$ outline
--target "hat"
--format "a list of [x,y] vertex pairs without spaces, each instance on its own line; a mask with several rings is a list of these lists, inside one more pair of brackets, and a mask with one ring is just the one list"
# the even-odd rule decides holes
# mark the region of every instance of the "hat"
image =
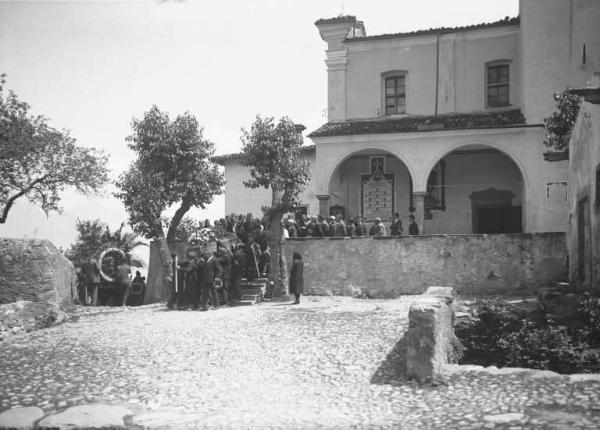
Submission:
[[375,217],[375,221],[377,221],[381,222],[381,218],[377,217],[376,219]]
[[333,220],[335,220],[335,216],[331,215],[329,218]]

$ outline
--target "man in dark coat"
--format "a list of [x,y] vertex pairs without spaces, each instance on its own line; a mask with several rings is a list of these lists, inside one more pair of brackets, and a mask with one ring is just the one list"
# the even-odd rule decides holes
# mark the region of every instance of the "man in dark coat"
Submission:
[[390,228],[390,232],[392,236],[399,236],[403,233],[402,221],[401,221],[399,213],[394,213],[394,218],[391,223]]
[[98,303],[98,290],[101,284],[100,267],[97,260],[93,258],[89,258],[83,263],[81,269],[82,269],[85,288],[85,301],[84,305],[96,306]]
[[357,216],[355,223],[356,229],[356,235],[359,236],[366,236],[367,234],[366,227],[362,220],[362,216]]
[[207,300],[210,298],[211,306],[216,309],[219,305],[218,296],[215,289],[215,279],[222,279],[222,273],[223,271],[221,265],[218,260],[215,251],[209,257],[206,262],[203,279],[205,286],[205,292],[203,300],[203,307],[206,307]]
[[415,216],[413,215],[409,215],[409,235],[418,235],[420,234],[420,230],[418,224],[416,223]]
[[303,265],[302,258],[300,254],[294,251],[293,256],[293,261],[292,266],[290,271],[289,286],[289,290],[290,294],[294,294],[295,298],[294,304],[300,304],[300,296],[303,292],[303,288],[304,284],[303,279]]
[[230,253],[225,249],[221,249],[219,256],[219,262],[221,265],[223,270],[222,275],[223,284],[221,293],[222,293],[224,301],[227,305],[231,306],[231,289],[232,267],[232,257]]
[[324,237],[324,233],[322,229],[321,222],[323,218],[320,215],[317,220],[313,218],[312,231],[312,237]]
[[338,216],[335,227],[335,236],[340,237],[344,237],[347,235],[346,226],[341,216]]
[[122,306],[126,306],[130,290],[131,284],[131,277],[130,279],[131,271],[131,266],[124,261],[118,266],[117,278],[117,282],[119,294],[120,296],[122,292]]

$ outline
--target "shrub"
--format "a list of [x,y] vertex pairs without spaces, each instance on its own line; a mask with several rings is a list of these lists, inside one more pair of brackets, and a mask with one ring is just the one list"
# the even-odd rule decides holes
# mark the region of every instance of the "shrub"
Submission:
[[542,319],[532,319],[532,315],[498,299],[481,300],[475,305],[473,321],[467,326],[458,328],[456,332],[465,347],[462,363],[503,366],[525,367],[550,370],[562,373],[587,372],[600,372],[600,299],[584,295],[580,300],[579,310],[585,327],[577,330],[567,328],[546,317]]

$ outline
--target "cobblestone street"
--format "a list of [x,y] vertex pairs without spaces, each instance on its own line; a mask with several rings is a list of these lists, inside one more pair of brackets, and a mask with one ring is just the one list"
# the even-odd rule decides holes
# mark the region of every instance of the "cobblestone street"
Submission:
[[438,385],[418,385],[404,380],[400,371],[403,359],[397,352],[406,326],[411,297],[394,300],[365,300],[331,297],[305,297],[299,306],[273,302],[251,307],[226,308],[208,312],[170,311],[157,305],[126,310],[105,308],[85,309],[78,320],[30,334],[15,336],[0,344],[0,412],[16,406],[39,406],[47,414],[75,405],[103,403],[124,406],[133,413],[126,421],[131,428],[382,428],[600,428],[600,381],[577,381],[573,378],[547,373],[464,370],[455,372]]

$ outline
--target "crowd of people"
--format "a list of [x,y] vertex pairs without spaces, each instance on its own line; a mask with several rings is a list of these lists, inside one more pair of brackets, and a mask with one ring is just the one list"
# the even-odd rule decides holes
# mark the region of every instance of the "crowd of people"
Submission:
[[[192,246],[185,259],[175,262],[173,269],[178,275],[173,279],[172,293],[168,303],[169,308],[206,310],[231,305],[232,300],[241,298],[241,279],[251,280],[269,274],[271,254],[267,238],[268,223],[250,214],[244,215],[229,215],[212,223],[206,219],[194,235],[190,238],[192,243],[201,241],[200,237],[208,231],[211,239],[216,239],[218,245],[216,251],[200,252]],[[143,304],[146,283],[138,270],[132,280],[131,267],[117,257],[114,262],[113,279],[106,279],[97,260],[90,258],[78,267],[81,302],[87,305],[122,305],[134,306]],[[372,224],[366,224],[360,216],[345,221],[342,216],[307,216],[303,214],[297,217],[288,216],[283,219],[284,237],[322,237],[387,236],[386,227],[380,218],[376,218]],[[399,213],[395,213],[389,227],[391,237],[406,234]],[[414,216],[410,214],[407,234],[418,235],[420,230]],[[223,241],[227,237],[234,240]]]
[[[287,238],[300,237],[342,237],[365,236],[387,236],[386,227],[380,218],[375,218],[374,222],[370,226],[364,222],[361,216],[344,221],[343,217],[339,215],[337,217],[332,215],[327,218],[322,216],[312,217],[301,215],[299,220],[289,217],[284,222],[284,234]],[[403,235],[404,231],[401,219],[399,213],[395,213],[390,225],[390,236],[397,236]],[[418,235],[420,230],[413,214],[409,215],[409,224],[407,233],[410,235]]]

